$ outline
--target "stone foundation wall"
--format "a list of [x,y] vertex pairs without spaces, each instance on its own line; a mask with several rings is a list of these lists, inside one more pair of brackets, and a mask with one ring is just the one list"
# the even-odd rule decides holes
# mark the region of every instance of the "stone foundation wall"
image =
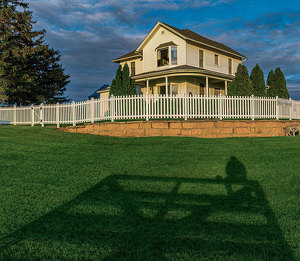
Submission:
[[282,136],[286,135],[285,127],[300,127],[300,120],[294,121],[261,120],[254,121],[248,120],[193,120],[183,121],[167,120],[165,121],[153,121],[113,122],[89,124],[73,127],[74,126],[65,127],[64,130],[74,133],[87,133],[106,136],[131,137],[167,136],[177,136],[192,137],[211,138],[240,137],[259,137]]

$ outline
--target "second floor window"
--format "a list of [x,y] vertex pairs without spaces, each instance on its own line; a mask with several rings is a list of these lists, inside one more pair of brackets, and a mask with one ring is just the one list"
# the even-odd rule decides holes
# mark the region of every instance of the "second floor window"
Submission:
[[[161,49],[157,50],[157,65],[158,67],[162,66],[169,65],[169,48],[163,48],[165,49]],[[177,52],[176,55],[177,57]]]
[[172,46],[171,49],[171,64],[173,65],[177,65],[177,46]]
[[199,67],[203,68],[204,66],[204,54],[203,50],[199,50]]
[[131,62],[131,76],[135,76],[135,62]]
[[232,74],[232,59],[228,59],[228,73],[231,74]]
[[215,65],[219,65],[219,55],[215,54],[214,57],[215,61]]

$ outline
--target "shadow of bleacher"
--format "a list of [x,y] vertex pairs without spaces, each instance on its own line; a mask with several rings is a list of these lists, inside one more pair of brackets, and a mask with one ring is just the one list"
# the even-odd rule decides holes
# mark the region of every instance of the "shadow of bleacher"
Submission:
[[0,250],[0,257],[7,259],[73,259],[136,260],[209,260],[219,259],[242,260],[294,260],[288,245],[284,240],[281,230],[265,196],[263,189],[258,182],[246,179],[246,171],[243,166],[236,158],[232,157],[226,168],[227,178],[218,177],[210,179],[174,177],[161,177],[130,175],[111,175],[73,200],[18,230],[5,239],[5,243]]

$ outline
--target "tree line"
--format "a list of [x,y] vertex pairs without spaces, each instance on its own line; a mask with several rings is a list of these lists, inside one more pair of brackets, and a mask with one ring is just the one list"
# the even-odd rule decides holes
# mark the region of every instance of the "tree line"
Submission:
[[275,69],[275,73],[272,69],[269,73],[267,79],[267,84],[265,84],[264,74],[262,70],[258,64],[255,65],[252,70],[250,76],[249,75],[246,65],[239,64],[237,68],[236,76],[234,80],[228,84],[228,95],[233,96],[250,96],[252,95],[262,97],[277,97],[286,99],[290,98],[287,88],[286,84],[286,80],[283,73],[279,67]]
[[21,104],[25,105],[46,102],[50,103],[61,102],[68,100],[64,95],[70,76],[64,73],[64,69],[60,63],[60,53],[47,45],[44,39],[46,34],[45,30],[36,31],[32,29],[35,23],[32,18],[32,14],[28,9],[28,4],[23,2],[23,0],[0,0],[0,91],[6,95],[9,105],[16,104]]
[[[234,80],[228,84],[228,96],[250,96],[252,95],[262,97],[276,97],[288,99],[290,97],[287,89],[286,82],[285,78],[283,73],[279,67],[275,69],[275,73],[272,69],[269,73],[267,79],[267,84],[265,84],[264,74],[262,70],[257,63],[252,69],[250,77],[246,65],[239,64],[237,68],[236,76]],[[110,89],[110,95],[118,96],[135,95],[136,93],[136,88],[134,80],[131,79],[128,64],[127,66],[127,62],[123,67],[119,64],[115,77],[112,81]]]

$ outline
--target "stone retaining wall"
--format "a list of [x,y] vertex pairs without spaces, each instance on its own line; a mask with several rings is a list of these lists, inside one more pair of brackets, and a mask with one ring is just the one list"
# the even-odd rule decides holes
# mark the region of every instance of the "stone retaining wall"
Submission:
[[89,124],[73,127],[74,126],[65,127],[64,130],[75,133],[88,133],[97,135],[126,137],[138,137],[161,136],[179,136],[190,137],[213,138],[238,137],[258,137],[281,136],[286,136],[285,127],[300,127],[300,121],[257,120],[258,121],[244,120],[190,120],[186,121],[166,120],[163,121],[152,121],[112,122]]

